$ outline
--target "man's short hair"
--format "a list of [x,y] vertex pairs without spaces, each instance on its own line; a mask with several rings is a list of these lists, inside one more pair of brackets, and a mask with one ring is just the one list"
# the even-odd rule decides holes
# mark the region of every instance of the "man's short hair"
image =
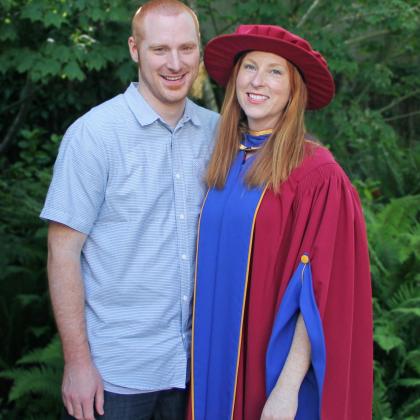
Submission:
[[132,34],[138,44],[143,35],[142,30],[145,18],[148,13],[157,12],[166,16],[176,16],[186,11],[193,19],[198,39],[200,39],[199,21],[194,11],[189,7],[180,1],[178,0],[150,0],[138,8],[133,17],[131,25],[132,27]]

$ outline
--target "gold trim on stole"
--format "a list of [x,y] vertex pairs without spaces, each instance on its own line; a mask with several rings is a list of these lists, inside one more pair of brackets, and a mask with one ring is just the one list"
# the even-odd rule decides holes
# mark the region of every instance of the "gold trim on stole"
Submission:
[[240,330],[240,334],[237,353],[237,358],[235,378],[234,391],[232,405],[231,416],[231,420],[233,420],[235,402],[236,398],[236,393],[238,373],[239,366],[240,352],[242,340],[243,324],[247,292],[249,276],[249,272],[251,256],[252,252],[253,238],[254,231],[257,214],[263,198],[267,189],[267,185],[263,191],[256,207],[253,219],[251,232],[248,253],[247,269],[246,274],[244,292],[242,310]]
[[268,134],[271,134],[273,131],[273,129],[269,129],[265,130],[258,130],[260,131],[252,130],[248,130],[248,133],[253,136],[260,136]]
[[196,251],[195,263],[194,282],[193,304],[192,325],[191,348],[190,359],[191,357],[191,373],[190,371],[191,379],[190,383],[191,393],[191,406],[192,420],[196,419],[195,418],[194,390],[194,334],[195,314],[196,294],[197,276],[198,256],[198,252],[200,232],[200,226],[201,222],[202,212],[210,190],[208,189],[204,198],[201,208],[199,217],[197,230]]

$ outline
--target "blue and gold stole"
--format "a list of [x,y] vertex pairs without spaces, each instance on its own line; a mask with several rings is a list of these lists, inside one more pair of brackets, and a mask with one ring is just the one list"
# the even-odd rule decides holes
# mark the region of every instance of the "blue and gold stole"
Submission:
[[[244,182],[244,177],[254,158],[245,159],[246,151],[241,149],[232,165],[223,190],[210,189],[201,213],[198,241],[193,329],[192,364],[192,395],[194,419],[228,419],[232,416],[240,349],[241,336],[254,224],[259,204],[263,196],[263,188],[248,188]],[[247,148],[254,148],[262,145],[270,134],[261,135],[245,134],[242,144]]]

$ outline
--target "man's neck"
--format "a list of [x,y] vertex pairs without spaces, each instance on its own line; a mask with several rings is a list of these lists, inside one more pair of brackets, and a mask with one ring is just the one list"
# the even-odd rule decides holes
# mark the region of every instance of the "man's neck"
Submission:
[[139,82],[138,89],[139,93],[143,96],[144,99],[153,109],[167,124],[173,128],[175,128],[178,122],[181,118],[184,112],[185,107],[186,103],[186,97],[181,101],[174,103],[163,103],[159,101],[154,97],[141,89],[141,86]]
[[177,107],[173,106],[168,106],[163,109],[162,108],[158,110],[153,107],[153,104],[152,106],[155,110],[165,122],[173,128],[175,128],[177,124],[183,115],[185,107],[186,99],[184,99],[183,103],[179,104]]

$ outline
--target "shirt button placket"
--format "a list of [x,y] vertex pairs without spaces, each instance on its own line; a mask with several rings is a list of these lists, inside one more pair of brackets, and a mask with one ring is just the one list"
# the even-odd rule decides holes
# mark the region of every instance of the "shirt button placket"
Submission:
[[179,141],[177,142],[175,133],[172,134],[172,142],[174,153],[173,167],[174,179],[175,201],[175,211],[177,215],[177,230],[179,235],[178,240],[178,247],[181,261],[180,268],[180,288],[181,310],[181,332],[184,345],[187,346],[185,329],[188,320],[189,310],[189,305],[187,291],[189,290],[187,285],[189,272],[189,268],[187,263],[188,259],[188,252],[186,248],[188,239],[186,223],[185,209],[184,208],[186,200],[185,196],[185,183],[187,180],[182,176],[182,172],[180,164],[180,160],[176,156],[183,151],[179,150],[181,146]]

